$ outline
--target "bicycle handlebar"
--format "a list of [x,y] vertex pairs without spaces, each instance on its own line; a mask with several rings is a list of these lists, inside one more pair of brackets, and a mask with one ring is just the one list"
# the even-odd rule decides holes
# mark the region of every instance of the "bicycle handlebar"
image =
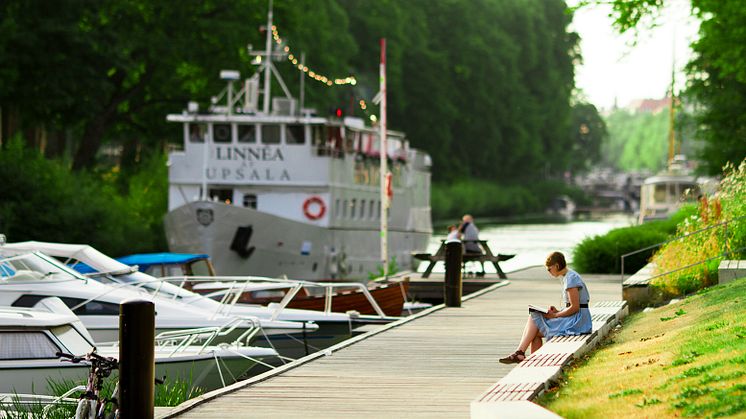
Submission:
[[78,363],[85,360],[90,361],[94,364],[105,364],[107,368],[114,369],[118,369],[119,363],[116,359],[104,357],[98,354],[94,350],[84,356],[77,356],[70,354],[62,352],[57,352],[56,356],[60,358],[65,358],[69,359],[73,363]]
[[71,362],[75,363],[79,363],[81,361],[85,359],[85,358],[62,352],[56,352],[56,356],[59,358],[68,358]]

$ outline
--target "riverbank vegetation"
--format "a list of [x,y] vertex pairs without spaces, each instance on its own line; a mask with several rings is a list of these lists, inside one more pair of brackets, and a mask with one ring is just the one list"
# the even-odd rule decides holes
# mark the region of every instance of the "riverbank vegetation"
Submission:
[[616,418],[663,417],[704,417],[743,416],[746,412],[746,315],[742,308],[746,291],[746,277],[726,285],[711,287],[681,301],[644,313],[638,313],[629,317],[620,331],[613,333],[603,346],[564,374],[560,387],[547,392],[538,402],[564,418],[606,417],[611,413]]
[[[696,212],[696,206],[684,206],[669,219],[656,221],[634,226],[612,229],[608,233],[587,238],[577,245],[573,253],[573,267],[578,271],[588,273],[617,274],[621,273],[621,256],[666,241],[676,233],[677,225]],[[646,265],[655,252],[655,247],[625,258],[624,274],[629,275],[637,271]]]
[[697,211],[678,224],[675,235],[683,238],[664,245],[651,260],[656,266],[657,278],[653,278],[651,284],[663,297],[684,295],[718,283],[718,263],[724,259],[742,259],[746,254],[746,158],[738,167],[726,165],[718,193],[712,198],[702,198]]
[[106,170],[71,172],[65,160],[47,159],[37,150],[27,147],[20,137],[6,145],[0,155],[0,233],[5,234],[10,242],[30,240],[90,244],[107,254],[118,255],[156,250],[166,248],[162,222],[167,203],[167,169],[164,155],[154,154],[143,161],[141,170],[129,176],[124,176],[116,167]]
[[585,239],[575,248],[573,261],[574,267],[581,272],[598,273],[621,273],[621,255],[678,237],[682,238],[625,259],[625,274],[632,274],[651,261],[657,266],[654,275],[662,275],[652,279],[651,284],[660,298],[683,295],[717,283],[717,268],[720,261],[729,258],[737,259],[746,255],[746,158],[738,167],[728,164],[725,168],[718,192],[712,197],[703,197],[697,205],[685,205],[671,219],[611,230],[606,234]]

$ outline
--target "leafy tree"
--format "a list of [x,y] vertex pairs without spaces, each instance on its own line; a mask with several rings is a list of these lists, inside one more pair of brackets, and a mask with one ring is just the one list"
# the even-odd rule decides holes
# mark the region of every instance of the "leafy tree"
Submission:
[[582,172],[593,166],[598,165],[601,159],[601,148],[608,134],[605,122],[601,117],[594,105],[586,103],[580,103],[572,107],[572,118],[570,138],[572,139],[569,150],[565,150],[565,154],[569,154],[571,158],[567,168],[576,172]]
[[[688,95],[696,101],[698,136],[706,142],[699,156],[704,163],[705,170],[711,174],[718,174],[727,161],[737,165],[746,155],[745,139],[746,135],[746,72],[746,32],[742,31],[746,24],[746,4],[738,0],[691,0],[692,13],[701,20],[699,39],[692,46],[695,56],[687,67],[689,78]],[[665,0],[614,0],[612,4],[617,26],[621,32],[635,28],[642,20],[656,17],[665,4]]]
[[166,247],[162,225],[162,216],[166,209],[166,168],[163,156],[154,157],[149,166],[155,169],[132,178],[133,194],[121,195],[114,186],[114,173],[106,183],[86,172],[78,173],[70,172],[66,165],[54,160],[46,159],[37,150],[26,147],[17,136],[0,154],[0,220],[0,232],[6,234],[9,240],[15,242],[29,240],[90,244],[109,254],[118,255],[143,251],[156,251]]

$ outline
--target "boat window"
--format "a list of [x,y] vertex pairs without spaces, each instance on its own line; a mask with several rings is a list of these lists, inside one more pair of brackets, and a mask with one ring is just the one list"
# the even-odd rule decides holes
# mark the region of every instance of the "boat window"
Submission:
[[365,217],[366,201],[364,199],[360,201],[360,213],[359,217],[362,219],[366,218]]
[[208,261],[203,259],[204,260],[198,260],[190,264],[190,275],[193,276],[213,276],[213,275],[209,268]]
[[286,144],[305,144],[304,126],[302,125],[286,125]]
[[256,129],[254,125],[238,125],[238,142],[245,143],[256,143]]
[[214,201],[223,202],[227,204],[231,204],[233,196],[233,189],[225,189],[219,188],[212,189],[212,187],[209,191],[209,198]]
[[656,186],[655,184],[654,197],[654,201],[656,202],[663,203],[667,202],[668,185],[666,184],[657,184]]
[[381,210],[380,201],[377,201],[377,206],[376,204],[377,209],[376,216],[377,219],[381,219]]
[[261,128],[261,140],[262,144],[280,144],[280,125],[263,125]]
[[257,196],[253,194],[247,194],[243,196],[243,206],[247,208],[257,209]]
[[216,143],[232,143],[232,130],[230,124],[213,124],[213,141]]
[[345,199],[343,204],[342,211],[342,218],[347,218],[347,213],[348,201],[346,200]]
[[352,199],[351,201],[350,208],[350,217],[351,219],[355,219],[356,217],[356,211],[357,201],[356,199]]
[[19,359],[44,359],[57,358],[56,353],[61,350],[43,331],[4,331],[0,333],[0,359],[4,360]]
[[339,219],[340,217],[341,210],[340,205],[340,199],[336,199],[335,208],[335,218]]
[[62,325],[51,329],[52,332],[66,348],[69,353],[78,355],[88,353],[92,350],[92,346],[76,329],[69,325]]
[[189,141],[193,143],[201,143],[205,141],[205,137],[207,130],[205,124],[189,124]]
[[350,152],[356,151],[355,150],[355,137],[356,139],[358,133],[350,129],[346,129],[345,132],[345,151]]
[[326,139],[324,131],[324,127],[320,125],[313,125],[312,128],[312,134],[313,144],[320,148],[323,148],[325,143]]
[[374,217],[375,205],[375,201],[373,200],[372,199],[369,203],[370,208],[369,209],[369,218],[373,219]]

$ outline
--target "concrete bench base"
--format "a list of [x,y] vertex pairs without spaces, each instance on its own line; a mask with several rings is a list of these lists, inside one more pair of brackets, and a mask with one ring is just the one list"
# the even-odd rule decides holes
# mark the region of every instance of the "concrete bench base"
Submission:
[[731,281],[736,279],[746,277],[746,260],[724,260],[720,262],[718,269],[718,276],[719,284],[723,284]]
[[593,325],[593,332],[587,335],[569,336],[560,336],[552,338],[537,351],[527,356],[525,360],[518,364],[503,378],[470,403],[471,419],[504,418],[558,418],[559,416],[531,402],[556,381],[563,368],[573,360],[594,348],[628,313],[628,304],[624,301],[604,301],[595,304],[590,308]]

